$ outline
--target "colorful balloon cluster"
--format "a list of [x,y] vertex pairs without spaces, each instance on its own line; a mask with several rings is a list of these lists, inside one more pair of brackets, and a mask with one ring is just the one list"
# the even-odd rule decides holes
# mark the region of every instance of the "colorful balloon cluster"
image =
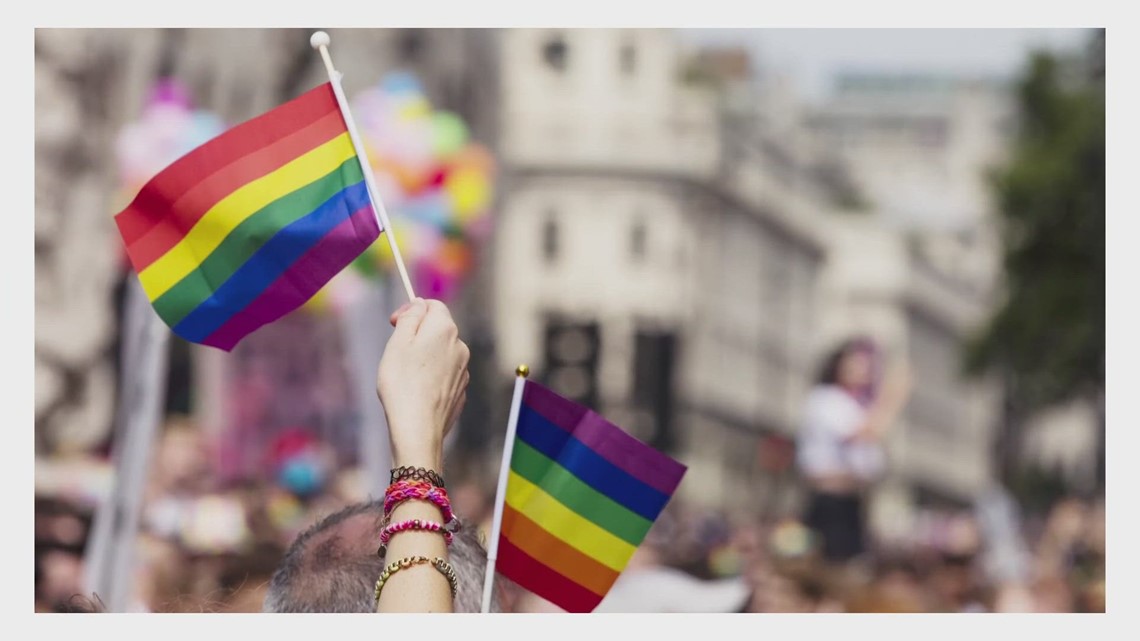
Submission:
[[[393,236],[418,296],[447,300],[453,298],[473,268],[476,251],[492,230],[490,211],[493,194],[494,159],[485,147],[471,141],[467,125],[457,114],[444,110],[434,110],[416,76],[403,72],[386,75],[378,85],[360,93],[350,104],[367,152],[379,195],[387,212]],[[356,274],[371,277],[381,274],[394,275],[396,270],[388,239],[383,236],[355,262]],[[333,307],[346,298],[342,288],[351,286],[353,275],[346,270],[310,307]]]
[[176,80],[162,79],[153,87],[139,119],[127,125],[119,135],[116,146],[120,185],[129,199],[148,180],[183,155],[223,132],[227,127],[220,118],[211,112],[194,108],[187,89]]

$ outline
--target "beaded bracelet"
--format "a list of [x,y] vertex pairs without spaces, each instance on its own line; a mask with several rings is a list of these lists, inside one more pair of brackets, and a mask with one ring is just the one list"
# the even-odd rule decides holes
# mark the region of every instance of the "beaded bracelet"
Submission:
[[383,557],[386,552],[387,545],[394,534],[406,531],[413,530],[428,531],[442,533],[445,539],[446,545],[451,545],[453,540],[453,533],[447,529],[441,524],[429,521],[424,521],[420,519],[412,519],[389,524],[386,524],[381,531],[380,536],[380,545],[377,551],[378,556]]
[[445,523],[451,525],[456,520],[451,508],[449,498],[445,489],[437,487],[427,482],[419,481],[402,480],[390,485],[385,493],[384,511],[385,516],[389,515],[396,505],[408,500],[425,500],[430,502],[440,509]]
[[377,604],[383,587],[391,576],[402,569],[423,564],[430,564],[448,579],[453,600],[457,593],[458,582],[456,574],[453,568],[446,560],[437,557],[432,559],[422,556],[405,557],[389,564],[382,572],[375,585],[374,596]]
[[391,477],[390,482],[394,483],[401,480],[420,480],[427,481],[440,488],[445,488],[445,484],[443,479],[436,471],[420,467],[402,466],[391,470]]

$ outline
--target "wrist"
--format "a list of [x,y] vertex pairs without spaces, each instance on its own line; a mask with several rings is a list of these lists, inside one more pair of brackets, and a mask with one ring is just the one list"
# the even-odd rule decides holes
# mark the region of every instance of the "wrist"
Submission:
[[393,443],[392,448],[392,468],[403,467],[424,468],[442,475],[442,453],[440,448],[401,448]]
[[422,467],[442,473],[442,438],[436,435],[439,434],[427,420],[420,419],[389,417],[388,423],[393,467],[409,466],[414,467]]

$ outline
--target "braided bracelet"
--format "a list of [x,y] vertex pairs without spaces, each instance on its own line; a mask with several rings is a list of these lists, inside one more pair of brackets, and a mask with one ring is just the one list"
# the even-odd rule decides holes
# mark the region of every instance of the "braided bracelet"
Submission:
[[453,600],[457,593],[458,582],[456,574],[452,566],[446,560],[437,557],[432,559],[422,556],[404,557],[387,565],[376,582],[374,593],[375,599],[378,604],[381,591],[384,585],[392,575],[401,570],[417,565],[430,564],[448,579]]
[[384,510],[385,516],[389,515],[396,505],[408,500],[425,500],[431,502],[441,511],[444,522],[450,525],[455,519],[446,490],[435,486],[430,483],[422,481],[401,480],[391,484],[385,493]]
[[424,521],[420,519],[411,519],[385,525],[380,534],[380,545],[377,551],[378,556],[382,557],[385,555],[387,546],[393,535],[402,532],[412,530],[428,531],[442,533],[445,539],[446,545],[451,545],[453,540],[453,533],[447,529],[441,524],[429,521]]
[[436,471],[420,467],[402,466],[391,470],[391,484],[401,480],[420,480],[427,481],[440,488],[445,488],[445,484],[443,479]]

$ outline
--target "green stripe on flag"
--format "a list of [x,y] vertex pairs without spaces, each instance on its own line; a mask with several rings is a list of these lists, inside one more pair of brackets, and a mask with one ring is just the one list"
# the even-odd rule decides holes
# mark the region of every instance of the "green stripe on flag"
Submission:
[[557,463],[544,455],[520,439],[515,440],[510,469],[542,489],[568,508],[619,538],[635,546],[640,545],[653,522],[633,512],[586,484]]
[[173,328],[220,287],[252,256],[279,231],[309,214],[345,188],[363,181],[363,173],[359,162],[354,155],[331,172],[274,201],[250,216],[234,229],[202,262],[198,267],[154,301],[153,305],[160,317]]

